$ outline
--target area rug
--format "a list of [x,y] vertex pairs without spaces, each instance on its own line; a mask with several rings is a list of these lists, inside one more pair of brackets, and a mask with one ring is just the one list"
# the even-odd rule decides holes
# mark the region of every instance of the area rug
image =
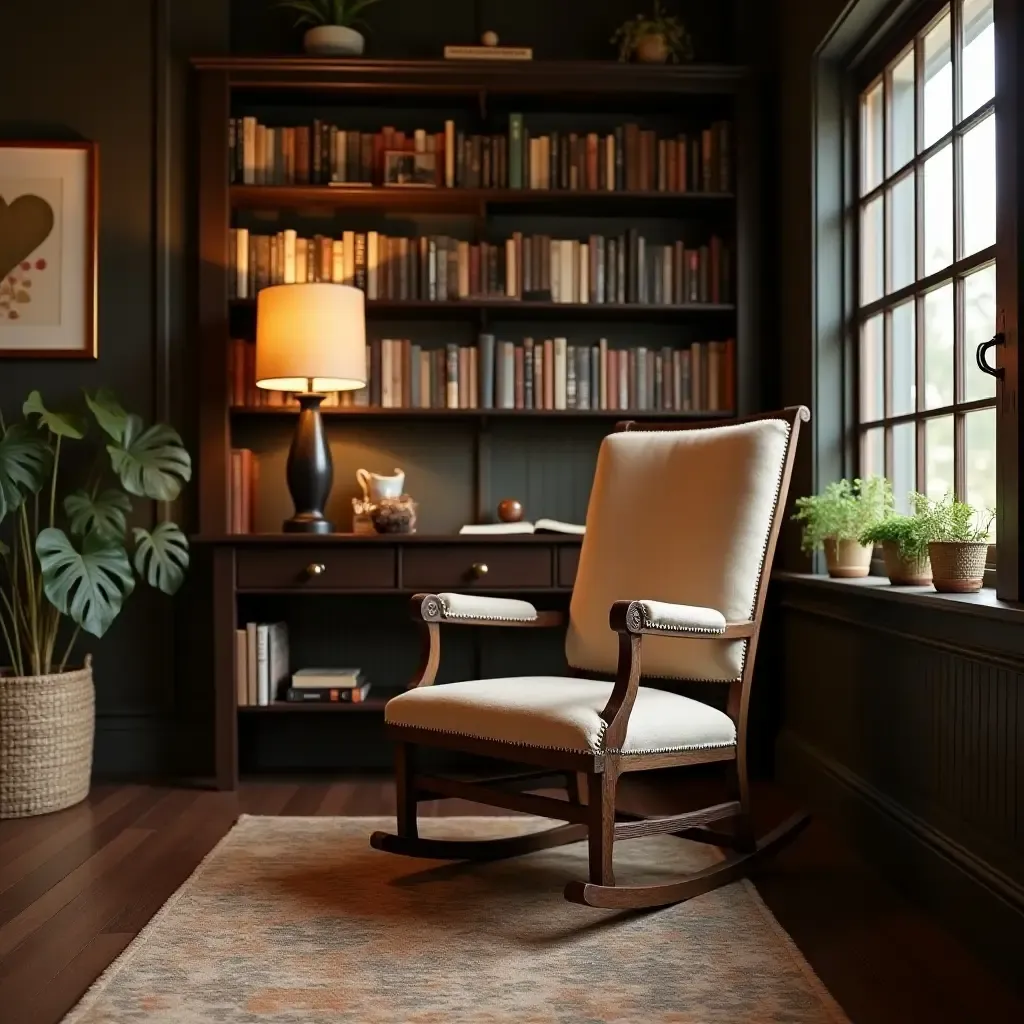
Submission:
[[[836,1024],[847,1020],[748,882],[743,880],[670,909],[615,914],[565,903],[561,891],[566,879],[586,877],[586,843],[480,866],[415,860],[370,850],[367,837],[375,828],[394,828],[388,819],[243,817],[66,1018],[66,1024],[322,1024],[755,1024]],[[707,865],[720,855],[716,850],[667,836],[615,844],[617,880],[636,885]],[[428,836],[490,838],[551,825],[521,818],[428,818],[420,829]]]

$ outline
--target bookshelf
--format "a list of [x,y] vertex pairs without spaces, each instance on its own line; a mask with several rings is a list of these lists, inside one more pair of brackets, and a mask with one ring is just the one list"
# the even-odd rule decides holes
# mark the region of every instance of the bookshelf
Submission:
[[[385,697],[403,684],[416,640],[397,629],[394,650],[379,654],[371,700],[358,704],[234,707],[230,640],[219,636],[250,617],[314,616],[301,568],[314,556],[359,581],[362,561],[387,548],[397,567],[370,582],[317,590],[317,601],[370,602],[404,598],[423,550],[435,551],[439,589],[465,577],[469,557],[510,567],[474,587],[482,592],[530,595],[550,607],[564,607],[570,593],[579,540],[549,538],[512,541],[456,538],[459,524],[491,518],[498,499],[514,495],[527,505],[527,516],[581,521],[600,439],[620,419],[718,421],[759,409],[760,172],[757,82],[743,67],[697,65],[670,67],[574,62],[487,63],[269,58],[195,59],[198,146],[196,316],[199,535],[212,547],[218,776],[223,785],[236,778],[240,759],[263,763],[263,756],[239,752],[255,729],[261,750],[273,745],[280,722],[296,748],[295,731],[320,711],[356,713],[362,731],[377,729]],[[481,334],[511,340],[563,338],[576,347],[659,352],[731,340],[729,402],[716,408],[394,408],[367,405],[323,408],[335,464],[335,487],[329,514],[340,530],[348,530],[354,467],[406,469],[408,489],[420,504],[420,534],[411,538],[331,537],[315,545],[276,533],[286,507],[282,468],[297,408],[240,403],[232,386],[232,342],[252,343],[256,303],[252,293],[238,299],[235,236],[241,227],[253,235],[341,238],[347,232],[417,239],[430,234],[495,248],[506,259],[508,239],[517,234],[587,243],[589,238],[624,238],[633,228],[658,246],[707,246],[713,234],[727,250],[728,292],[717,301],[683,301],[661,286],[658,302],[584,301],[472,294],[459,297],[367,299],[368,338],[409,339],[423,351],[476,345]],[[398,187],[381,185],[378,151],[372,184],[337,187],[308,180],[254,184],[232,179],[232,133],[246,116],[276,130],[321,122],[371,135],[390,125],[412,137],[416,129],[507,137],[515,115],[533,138],[614,137],[618,126],[632,125],[666,139],[695,136],[712,124],[728,124],[729,169],[713,188],[668,189],[651,165],[630,189],[609,187],[613,156],[598,188],[579,176],[574,187],[508,187],[508,151],[495,145],[507,165],[491,172],[503,187]],[[231,451],[249,448],[259,466],[255,535],[230,535]],[[242,567],[290,559],[297,559],[292,577],[262,588],[239,583]],[[470,671],[489,663],[474,639],[463,654]],[[528,555],[537,575],[525,581],[510,570]],[[549,164],[557,185],[566,158]]]

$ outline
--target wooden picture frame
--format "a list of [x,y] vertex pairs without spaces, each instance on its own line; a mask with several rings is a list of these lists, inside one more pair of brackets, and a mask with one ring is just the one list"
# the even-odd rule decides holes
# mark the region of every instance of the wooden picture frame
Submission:
[[415,188],[437,188],[437,162],[435,153],[390,150],[385,152],[384,185],[388,187]]
[[87,141],[4,141],[0,141],[0,359],[96,359],[98,354],[97,331],[98,143]]

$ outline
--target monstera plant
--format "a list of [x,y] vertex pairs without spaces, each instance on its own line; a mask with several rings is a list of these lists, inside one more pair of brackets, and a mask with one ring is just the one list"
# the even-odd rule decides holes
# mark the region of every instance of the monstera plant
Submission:
[[[89,416],[49,411],[38,391],[32,391],[22,407],[23,420],[8,424],[0,415],[0,629],[14,676],[43,675],[63,671],[80,631],[102,638],[118,615],[139,579],[167,594],[174,594],[183,582],[190,558],[187,537],[164,513],[191,476],[191,460],[176,430],[162,423],[146,427],[139,416],[126,412],[108,390],[84,395]],[[128,527],[135,498],[159,502],[160,516],[156,528]]]

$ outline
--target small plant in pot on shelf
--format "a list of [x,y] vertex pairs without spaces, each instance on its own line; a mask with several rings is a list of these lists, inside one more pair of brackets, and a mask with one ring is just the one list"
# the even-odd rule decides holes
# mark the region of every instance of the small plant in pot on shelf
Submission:
[[843,479],[829,484],[821,494],[797,499],[794,519],[803,523],[802,547],[808,554],[823,548],[829,575],[838,578],[864,577],[869,573],[873,547],[861,542],[864,532],[879,523],[891,512],[893,504],[891,488],[886,478],[871,477],[863,479]]
[[930,537],[929,548],[934,587],[938,592],[955,593],[970,593],[979,591],[983,587],[991,526],[995,516],[992,510],[979,511],[969,504],[957,500],[948,494],[940,501],[930,503],[925,515]]
[[[0,671],[0,819],[56,811],[82,800],[89,790],[94,732],[94,692],[90,657],[68,669],[82,631],[97,639],[106,633],[135,587],[136,575],[165,594],[174,594],[183,582],[189,559],[188,540],[176,524],[164,518],[153,529],[128,526],[135,498],[150,499],[165,505],[175,499],[191,476],[191,460],[175,430],[161,423],[145,427],[139,417],[125,412],[111,393],[102,391],[84,397],[92,418],[49,411],[37,390],[31,393],[22,408],[23,419],[9,424],[0,415],[0,648],[8,667]],[[71,446],[93,448],[84,458],[66,458]],[[94,455],[89,472],[79,474],[76,467],[90,465],[89,455]]]
[[914,512],[910,515],[892,512],[879,522],[865,530],[859,539],[866,545],[881,544],[887,574],[891,584],[906,586],[926,586],[932,583],[932,573],[929,555],[929,542],[931,538],[931,526],[927,515],[928,501],[924,496],[915,493],[911,497]]
[[329,57],[348,57],[361,55],[365,47],[365,37],[355,26],[364,24],[361,13],[379,0],[278,0],[277,6],[297,13],[296,27],[308,26],[303,40],[306,53],[312,56]]
[[650,16],[639,14],[619,27],[610,41],[619,46],[619,59],[624,62],[632,59],[642,63],[663,64],[667,62],[678,63],[692,60],[694,55],[691,37],[678,17],[666,15],[660,0],[655,0],[653,12]]

